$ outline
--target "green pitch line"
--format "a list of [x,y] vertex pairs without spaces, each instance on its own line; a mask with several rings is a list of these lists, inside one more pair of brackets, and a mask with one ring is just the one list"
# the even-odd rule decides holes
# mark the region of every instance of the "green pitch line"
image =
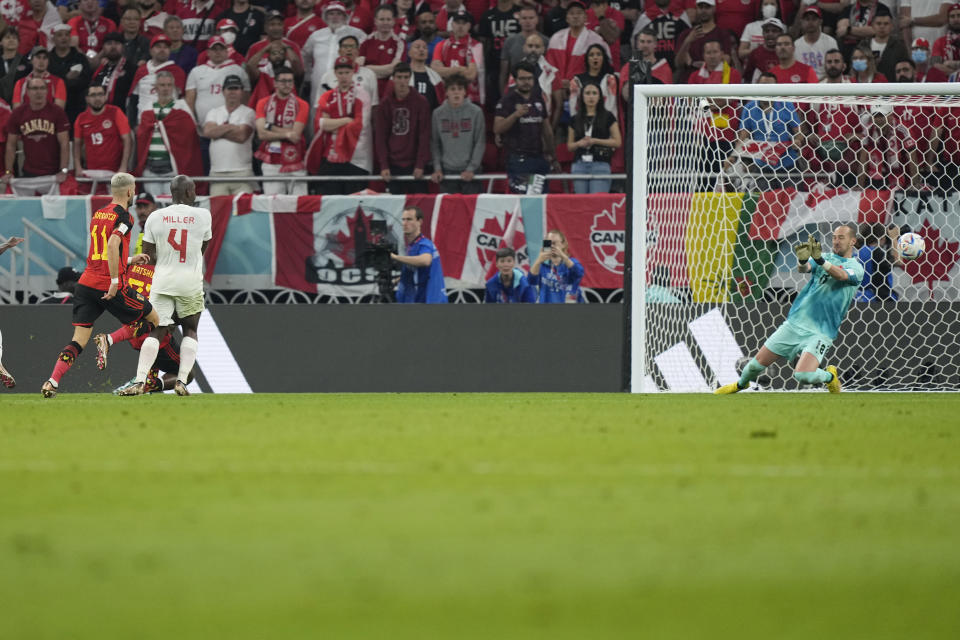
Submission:
[[49,402],[36,397],[2,396],[0,430],[0,638],[9,639],[513,638],[584,639],[611,638],[915,639],[960,637],[960,396],[953,394],[741,394],[737,396],[523,395],[279,395],[122,398],[67,393]]

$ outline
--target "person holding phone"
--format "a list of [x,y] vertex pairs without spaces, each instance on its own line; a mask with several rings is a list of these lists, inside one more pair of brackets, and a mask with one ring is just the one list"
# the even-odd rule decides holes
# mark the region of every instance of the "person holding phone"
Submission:
[[539,287],[538,302],[543,303],[584,303],[580,283],[584,275],[584,268],[578,260],[569,256],[568,242],[560,230],[554,229],[549,231],[544,241],[542,250],[530,269],[528,280],[531,285]]

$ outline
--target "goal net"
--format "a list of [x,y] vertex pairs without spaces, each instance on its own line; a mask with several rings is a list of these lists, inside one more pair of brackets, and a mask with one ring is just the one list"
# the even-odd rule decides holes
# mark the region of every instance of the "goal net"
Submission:
[[[628,324],[630,389],[635,392],[707,392],[738,379],[740,370],[786,318],[790,305],[811,275],[798,273],[793,246],[815,235],[829,253],[835,227],[853,221],[861,237],[853,254],[865,265],[866,276],[832,346],[820,366],[837,365],[845,390],[960,390],[960,94],[960,84],[854,84],[806,85],[636,85],[633,94],[631,193],[634,214],[628,224]],[[765,370],[752,389],[787,390],[800,386],[792,377],[794,363],[781,361]],[[923,236],[927,250],[918,260],[904,261],[895,250],[897,234],[913,232]]]

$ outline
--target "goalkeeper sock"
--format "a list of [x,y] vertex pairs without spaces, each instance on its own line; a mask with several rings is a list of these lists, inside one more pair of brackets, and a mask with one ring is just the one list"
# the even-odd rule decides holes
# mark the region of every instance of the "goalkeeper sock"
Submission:
[[755,380],[766,368],[765,366],[760,364],[754,357],[745,367],[738,382],[738,387],[741,389],[746,389],[749,385],[749,383]]
[[197,340],[191,337],[184,337],[181,343],[180,350],[180,366],[178,374],[178,380],[184,384],[187,384],[187,380],[196,360],[198,348],[198,344]]
[[794,378],[804,384],[825,384],[831,382],[833,379],[833,374],[820,368],[813,371],[803,372],[798,371],[794,373]]
[[3,351],[2,340],[2,331],[0,331],[0,363],[2,363],[2,355]]
[[135,381],[138,383],[145,383],[147,376],[155,361],[159,351],[159,341],[155,338],[151,336],[145,339],[141,347],[136,376]]

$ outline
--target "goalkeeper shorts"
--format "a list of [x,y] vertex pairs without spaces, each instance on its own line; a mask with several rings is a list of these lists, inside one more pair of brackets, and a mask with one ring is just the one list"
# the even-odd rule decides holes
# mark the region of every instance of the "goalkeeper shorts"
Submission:
[[833,341],[819,333],[801,328],[787,321],[782,324],[767,340],[764,345],[770,351],[791,361],[798,357],[801,353],[806,352],[812,354],[819,362],[823,360],[826,352],[832,347]]

